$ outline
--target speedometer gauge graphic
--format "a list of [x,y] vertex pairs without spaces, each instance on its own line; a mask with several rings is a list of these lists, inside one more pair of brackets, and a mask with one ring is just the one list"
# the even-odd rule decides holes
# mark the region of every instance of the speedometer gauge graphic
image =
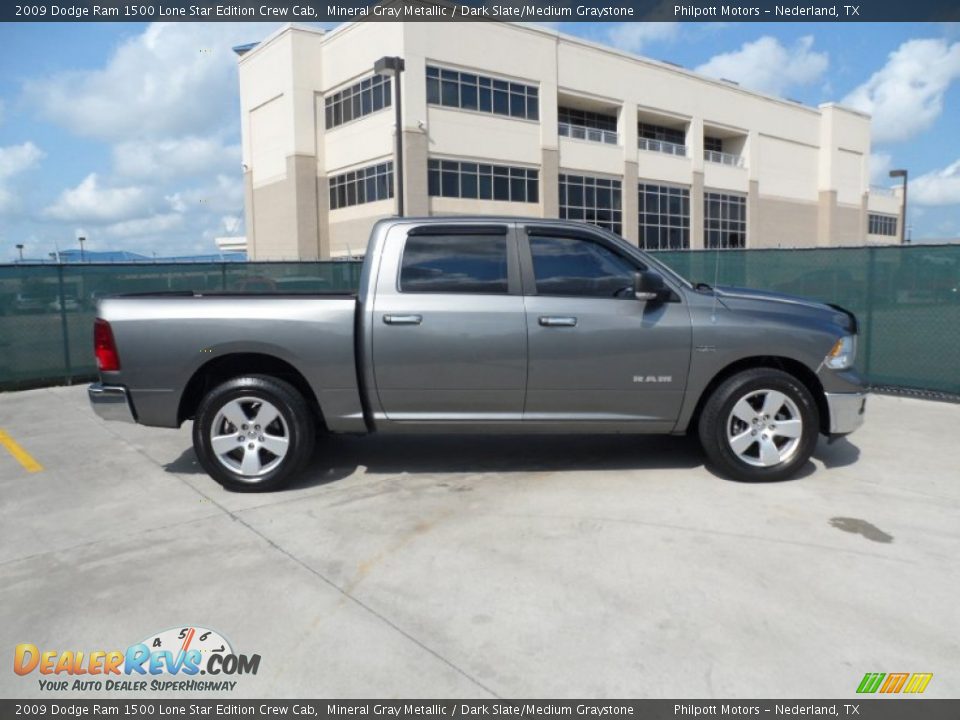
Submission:
[[213,654],[233,654],[233,650],[228,640],[214,630],[198,626],[171,628],[147,637],[141,642],[153,652],[162,651],[170,651],[174,656],[193,650],[199,651],[204,659],[200,665],[205,665],[206,658]]

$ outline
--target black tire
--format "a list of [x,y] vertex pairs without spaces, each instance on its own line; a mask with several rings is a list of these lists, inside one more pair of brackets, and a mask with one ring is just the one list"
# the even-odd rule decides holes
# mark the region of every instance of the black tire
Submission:
[[[256,492],[277,490],[284,486],[303,469],[312,456],[316,433],[314,414],[302,395],[286,381],[267,376],[252,375],[232,379],[211,390],[200,403],[193,426],[193,445],[200,464],[210,476],[228,490],[240,492]],[[215,452],[212,431],[215,421],[218,425],[216,436],[223,452],[227,436],[236,435],[237,445],[226,454]],[[277,411],[277,417],[264,428],[255,423],[260,411],[270,413],[270,406]],[[234,425],[226,415],[234,416],[239,408],[249,422],[246,429]],[[253,470],[259,464],[259,472],[252,474],[243,470]],[[246,464],[249,452],[250,464]]]
[[[815,401],[807,387],[792,375],[773,368],[755,368],[740,372],[723,381],[708,398],[700,416],[698,428],[700,442],[711,466],[722,475],[740,481],[757,482],[785,480],[794,475],[808,460],[816,446],[819,429],[819,414]],[[763,412],[768,396],[772,406],[780,397],[770,392],[783,394],[790,402],[784,401],[777,415],[765,421]],[[749,422],[741,419],[748,405],[756,415]],[[780,432],[797,433],[795,437],[781,437]],[[780,460],[775,464],[763,466],[773,460],[775,454]],[[798,433],[795,418],[802,423]],[[733,447],[734,441],[740,449],[740,455]],[[742,399],[747,405],[737,405]],[[733,415],[736,406],[739,413]]]

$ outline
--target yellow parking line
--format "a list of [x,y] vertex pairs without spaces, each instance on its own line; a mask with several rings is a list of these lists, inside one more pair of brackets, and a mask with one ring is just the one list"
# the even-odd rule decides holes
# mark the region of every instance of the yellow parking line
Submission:
[[0,442],[17,461],[29,472],[38,472],[43,470],[43,466],[38,462],[24,449],[17,443],[4,431],[0,428]]

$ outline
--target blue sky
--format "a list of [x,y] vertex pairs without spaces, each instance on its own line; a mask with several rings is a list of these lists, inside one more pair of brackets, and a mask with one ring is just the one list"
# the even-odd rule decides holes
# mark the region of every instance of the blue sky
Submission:
[[[129,249],[147,254],[210,253],[214,236],[244,234],[237,84],[232,45],[262,38],[276,26],[250,23],[114,24],[37,24],[0,24],[0,246],[0,261],[16,257],[15,243],[25,243],[27,257],[43,257],[56,248],[74,247],[77,234],[88,236],[87,249]],[[561,31],[738,81],[743,85],[812,105],[834,100],[870,111],[874,117],[873,166],[878,183],[888,184],[886,169],[907,166],[912,176],[909,226],[914,238],[960,237],[960,24],[744,23],[562,23],[552,26]]]

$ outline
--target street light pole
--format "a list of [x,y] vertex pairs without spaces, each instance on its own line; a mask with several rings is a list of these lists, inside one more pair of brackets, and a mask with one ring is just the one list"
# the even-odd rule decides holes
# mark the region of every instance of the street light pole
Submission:
[[84,243],[87,239],[83,236],[79,236],[78,241],[80,248],[80,261],[84,263]]
[[906,239],[907,200],[908,184],[908,169],[895,169],[888,172],[891,178],[902,177],[902,202],[900,226],[900,243],[905,245]]
[[397,200],[397,210],[400,217],[404,216],[403,150],[402,127],[402,100],[401,75],[405,68],[404,58],[385,56],[376,61],[374,67],[374,72],[379,75],[392,76],[395,87],[395,139],[396,151],[395,184]]

